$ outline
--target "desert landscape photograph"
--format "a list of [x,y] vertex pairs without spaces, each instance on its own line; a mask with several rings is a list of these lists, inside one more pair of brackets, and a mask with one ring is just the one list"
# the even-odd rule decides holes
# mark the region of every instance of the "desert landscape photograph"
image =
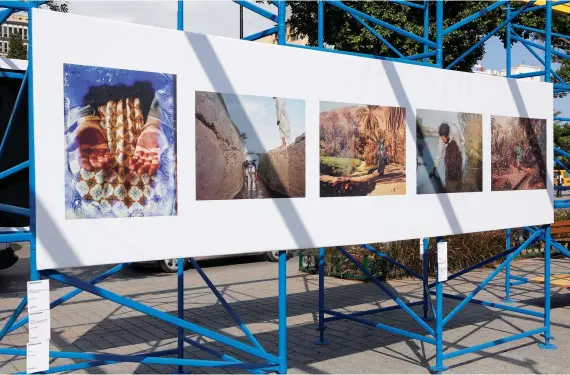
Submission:
[[416,118],[417,159],[416,163],[417,179],[417,194],[431,194],[477,192],[482,192],[482,164],[483,160],[482,147],[482,114],[417,109]]
[[402,195],[406,193],[405,145],[406,127],[405,108],[374,105],[366,105],[345,103],[320,102],[320,197]]
[[492,191],[530,190],[545,189],[547,173],[546,168],[546,119],[538,119],[498,116],[493,115],[491,119],[492,136],[491,145],[491,157],[492,161],[491,180]]
[[217,93],[213,92],[196,92],[196,170],[197,200],[265,199],[270,198],[296,198],[305,196],[305,104],[303,100],[281,98]]

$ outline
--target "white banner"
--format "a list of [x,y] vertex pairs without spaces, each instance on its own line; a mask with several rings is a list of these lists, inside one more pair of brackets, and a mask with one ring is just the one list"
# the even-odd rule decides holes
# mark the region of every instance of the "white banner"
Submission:
[[161,259],[380,242],[552,223],[552,84],[515,80],[216,37],[35,10],[33,36],[37,232],[39,269]]

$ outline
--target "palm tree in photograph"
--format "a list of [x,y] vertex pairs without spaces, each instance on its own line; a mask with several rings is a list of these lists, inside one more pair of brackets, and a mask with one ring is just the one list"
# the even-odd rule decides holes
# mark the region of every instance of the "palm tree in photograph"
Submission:
[[330,122],[330,133],[332,140],[333,154],[337,155],[337,146],[336,142],[337,140],[339,127],[340,117],[338,113],[333,111],[328,116],[328,118]]
[[353,113],[349,109],[344,109],[342,113],[344,118],[347,123],[347,132],[348,152],[350,157],[354,157],[357,156],[358,128],[357,121]]
[[389,159],[399,163],[404,161],[405,155],[401,155],[400,150],[404,150],[399,143],[403,141],[405,118],[405,109],[398,107],[387,107],[386,124],[387,142],[390,146],[390,152]]

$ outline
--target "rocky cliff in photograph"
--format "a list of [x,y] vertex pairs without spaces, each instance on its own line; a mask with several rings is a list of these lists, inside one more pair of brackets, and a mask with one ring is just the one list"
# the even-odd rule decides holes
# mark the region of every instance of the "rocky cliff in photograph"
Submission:
[[261,177],[271,190],[276,191],[289,197],[305,197],[305,133],[296,138],[294,143],[289,145],[285,148],[278,148],[261,155],[259,159],[259,172]]
[[243,162],[244,162],[243,145],[239,131],[230,118],[225,104],[220,94],[204,92],[196,92],[196,172],[197,200],[212,200],[231,199],[239,193],[244,183]]

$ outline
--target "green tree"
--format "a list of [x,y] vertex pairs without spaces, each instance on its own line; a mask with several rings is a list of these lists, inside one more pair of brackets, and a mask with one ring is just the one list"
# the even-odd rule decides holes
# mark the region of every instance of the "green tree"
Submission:
[[[556,120],[553,125],[554,146],[559,148],[567,152],[570,152],[570,125],[569,123]],[[570,168],[570,159],[562,156],[557,156],[558,160],[560,160],[566,167]],[[554,115],[555,117],[559,115],[561,111],[555,111]],[[554,169],[559,169],[562,168],[558,165],[554,165]]]
[[18,33],[14,33],[10,35],[9,42],[9,48],[7,58],[13,59],[17,59],[26,60],[27,58],[27,47],[23,43],[22,35]]
[[[348,13],[330,5],[325,5],[324,42],[340,50],[393,57],[399,56],[373,35]],[[443,38],[444,65],[447,66],[506,19],[505,7],[500,7],[453,32]],[[422,37],[423,27],[424,11],[394,2],[380,1],[343,1],[346,5]],[[318,33],[317,15],[318,5],[316,1],[288,1],[291,12],[289,22],[296,34],[308,37],[310,45],[316,46]],[[444,29],[485,8],[495,2],[488,1],[444,1]],[[367,23],[405,56],[423,53],[423,45],[408,38],[378,26]],[[544,28],[545,20],[545,9],[522,14],[515,22],[539,29]],[[482,45],[453,67],[454,70],[469,71],[484,55],[484,45]],[[570,35],[570,14],[553,12],[553,32]],[[429,1],[430,27],[429,25],[429,40],[435,40],[435,1]],[[553,62],[561,62],[561,67],[557,70],[564,80],[570,80],[570,63],[558,57],[553,57]],[[515,30],[521,37],[533,39],[540,42],[544,39],[543,35],[527,31]],[[553,46],[567,52],[570,47],[563,39],[553,37]],[[513,12],[525,4],[523,2],[513,2]],[[498,34],[502,41],[506,42],[504,29]]]

